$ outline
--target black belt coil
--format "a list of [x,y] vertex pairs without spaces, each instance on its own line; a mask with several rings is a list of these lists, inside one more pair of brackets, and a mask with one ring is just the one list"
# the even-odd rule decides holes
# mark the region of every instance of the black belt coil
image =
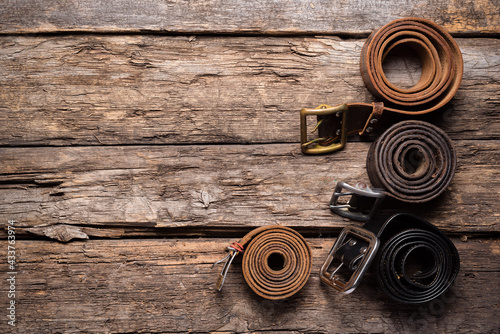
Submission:
[[[459,255],[454,245],[448,237],[427,221],[410,214],[397,214],[385,221],[379,222],[372,220],[365,224],[362,228],[350,226],[343,231],[337,240],[321,270],[320,276],[322,281],[345,293],[350,293],[355,289],[364,273],[371,263],[376,273],[378,283],[389,297],[397,301],[410,304],[422,303],[430,301],[445,292],[455,279],[458,273],[460,265]],[[335,259],[340,260],[342,266],[346,267],[352,274],[349,280],[341,280],[336,274],[337,270],[330,271],[332,263]]]
[[429,123],[421,121],[410,120],[395,124],[383,133],[372,145],[368,153],[366,165],[369,178],[374,187],[386,189],[389,195],[404,202],[420,203],[429,201],[440,195],[449,184],[455,172],[457,159],[453,143],[444,131]]

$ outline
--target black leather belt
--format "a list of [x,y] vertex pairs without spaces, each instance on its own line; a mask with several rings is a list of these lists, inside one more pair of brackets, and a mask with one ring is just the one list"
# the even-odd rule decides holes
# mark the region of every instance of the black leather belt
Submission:
[[374,187],[385,189],[388,195],[402,201],[414,203],[420,203],[429,201],[440,195],[448,186],[455,172],[456,164],[456,154],[452,142],[445,132],[430,123],[420,121],[410,120],[395,124],[383,133],[372,145],[367,155],[366,165],[369,178]]
[[397,214],[384,221],[369,220],[362,228],[355,226],[347,226],[341,233],[330,252],[320,271],[320,277],[323,282],[344,293],[351,293],[359,284],[363,276],[371,264],[376,274],[378,283],[389,297],[397,301],[411,304],[427,302],[444,293],[453,282],[458,273],[460,264],[458,252],[451,240],[434,226],[425,220],[409,214]]

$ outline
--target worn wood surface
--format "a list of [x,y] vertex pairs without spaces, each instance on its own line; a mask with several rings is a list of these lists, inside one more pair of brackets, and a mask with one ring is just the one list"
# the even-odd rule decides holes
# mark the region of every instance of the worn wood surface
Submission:
[[[423,333],[462,333],[469,332],[496,333],[500,325],[500,320],[493,316],[498,310],[498,299],[499,257],[490,257],[500,253],[499,239],[471,239],[466,242],[453,239],[461,255],[461,270],[452,289],[439,299],[416,307],[394,304],[377,288],[374,274],[367,275],[359,288],[350,295],[342,296],[320,282],[317,273],[334,240],[330,238],[309,238],[313,256],[313,273],[303,290],[291,298],[280,301],[269,301],[256,296],[245,283],[238,263],[232,266],[222,291],[215,291],[215,279],[220,267],[210,269],[212,263],[224,255],[223,249],[233,239],[114,240],[93,240],[63,244],[34,241],[19,242],[18,301],[20,305],[18,326],[26,332],[105,333],[238,332],[268,332],[281,331],[306,333]],[[0,328],[6,329],[4,321]]]
[[100,32],[136,32],[217,33],[300,34],[311,33],[352,34],[366,34],[388,22],[398,18],[412,16],[428,18],[443,26],[453,33],[474,34],[500,33],[500,4],[495,0],[426,0],[415,2],[404,0],[385,1],[381,0],[353,0],[319,1],[314,0],[278,1],[204,0],[200,1],[170,0],[161,1],[149,0],[110,0],[106,1],[88,0],[34,0],[30,1],[8,0],[0,10],[0,31],[7,33],[83,31]]
[[[4,220],[16,219],[22,227],[47,226],[57,224],[71,224],[81,226],[147,227],[170,228],[204,228],[206,233],[212,230],[246,228],[279,223],[306,231],[312,227],[319,232],[337,230],[346,225],[347,220],[331,213],[327,206],[337,179],[352,183],[359,181],[369,182],[364,165],[370,143],[349,143],[347,149],[334,155],[315,157],[301,155],[298,144],[173,146],[167,147],[150,146],[37,148],[0,148],[3,159],[0,165],[5,174],[0,176],[0,209],[8,214],[1,216]],[[457,141],[459,167],[448,191],[436,201],[421,206],[392,203],[394,211],[402,210],[419,213],[447,232],[460,233],[464,232],[477,233],[500,232],[498,195],[490,190],[500,188],[500,178],[498,141]]]
[[[342,40],[335,37],[302,38],[288,37],[199,37],[192,39],[186,36],[171,37],[155,36],[90,36],[40,37],[11,36],[0,39],[0,50],[1,119],[4,129],[0,134],[0,145],[109,145],[132,144],[297,142],[299,138],[298,110],[324,103],[335,105],[346,102],[375,101],[364,85],[359,70],[359,56],[364,40]],[[429,117],[455,139],[483,139],[500,138],[498,106],[500,98],[500,41],[496,39],[461,39],[459,43],[464,57],[465,67],[463,83],[452,103]],[[408,63],[393,62],[391,69],[396,81],[408,75]]]
[[[8,304],[7,263],[0,260],[0,333],[176,333],[180,332],[413,333],[499,333],[500,223],[500,116],[500,3],[494,0],[292,1],[103,1],[32,1],[6,0],[0,10],[0,223],[16,220],[16,283],[17,327],[8,326],[5,310]],[[368,181],[364,165],[370,142],[349,142],[344,151],[324,156],[304,156],[299,152],[298,109],[322,104],[375,100],[365,88],[359,73],[359,53],[368,33],[390,21],[405,16],[428,17],[454,34],[464,56],[464,80],[457,94],[445,108],[425,118],[444,129],[455,142],[459,160],[456,175],[444,195],[427,205],[416,206],[387,201],[381,214],[408,211],[423,216],[451,236],[461,256],[462,268],[452,289],[439,299],[417,307],[392,303],[378,288],[371,273],[352,295],[340,296],[319,282],[317,271],[341,228],[353,222],[331,214],[327,205],[336,181]],[[286,300],[272,303],[255,295],[245,284],[238,263],[232,267],[222,294],[213,289],[219,268],[210,269],[211,264],[224,256],[225,247],[254,227],[277,223],[295,228],[307,237],[313,253],[313,274],[302,292]],[[384,66],[391,81],[411,85],[419,77],[419,60],[392,54]],[[0,230],[0,253],[7,255],[7,230]]]

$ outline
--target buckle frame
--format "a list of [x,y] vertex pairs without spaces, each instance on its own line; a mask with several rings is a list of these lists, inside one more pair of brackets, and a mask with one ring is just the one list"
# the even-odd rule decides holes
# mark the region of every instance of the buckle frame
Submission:
[[[346,103],[333,107],[323,104],[314,109],[303,108],[300,112],[300,127],[301,145],[301,149],[304,154],[319,154],[328,153],[340,150],[345,147],[347,140],[347,119],[348,105]],[[315,115],[318,116],[325,116],[342,113],[342,119],[341,124],[342,124],[340,136],[340,142],[331,144],[326,146],[322,146],[317,142],[322,139],[317,138],[311,141],[307,141],[307,116]],[[309,147],[312,143],[316,143],[315,147]],[[316,126],[314,130],[315,131],[318,126]]]
[[[332,287],[339,292],[344,294],[348,294],[352,292],[356,289],[365,273],[366,273],[378,250],[380,243],[379,239],[373,232],[356,226],[351,225],[344,228],[334,244],[320,270],[320,277],[321,281]],[[350,235],[354,236],[356,239],[368,242],[368,246],[364,250],[361,249],[359,264],[357,264],[349,280],[345,281],[334,274],[345,264],[343,262],[334,269],[333,273],[327,272],[334,259],[337,251],[346,243],[345,239]],[[352,238],[346,242],[354,239]]]
[[[352,219],[362,221],[367,221],[372,218],[378,209],[385,197],[385,193],[376,189],[372,189],[368,186],[362,189],[360,187],[352,186],[342,181],[338,181],[331,198],[329,205],[331,211],[341,216]],[[348,202],[347,204],[339,204],[338,201],[341,196],[349,196],[349,195],[353,196],[373,198],[376,199],[369,213],[364,213],[360,211],[354,211],[357,209]],[[349,192],[342,192],[343,189],[347,190]]]

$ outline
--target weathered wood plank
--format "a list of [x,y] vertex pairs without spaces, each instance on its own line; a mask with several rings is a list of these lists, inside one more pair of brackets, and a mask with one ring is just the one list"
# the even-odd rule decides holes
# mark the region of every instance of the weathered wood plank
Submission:
[[[11,332],[118,333],[146,332],[151,333],[186,332],[234,332],[285,331],[327,333],[337,332],[474,333],[494,333],[500,326],[500,318],[491,316],[500,312],[498,301],[499,285],[500,243],[498,239],[471,239],[467,242],[454,239],[461,257],[461,270],[454,285],[442,298],[419,306],[408,306],[392,302],[377,288],[374,276],[370,272],[355,292],[346,296],[341,296],[320,282],[317,273],[332,244],[334,239],[313,238],[308,240],[313,253],[313,270],[310,278],[303,290],[293,297],[283,301],[267,301],[257,296],[248,288],[241,274],[241,266],[237,263],[232,266],[222,292],[217,292],[214,287],[219,268],[210,269],[211,264],[224,256],[224,249],[233,239],[128,240],[75,242],[68,244],[39,241],[17,241],[18,268],[16,278],[16,309],[17,327]],[[7,291],[6,279],[2,279],[0,285],[0,298],[5,306]],[[6,320],[0,323],[2,332],[7,330]],[[0,247],[5,250],[6,242],[0,241]],[[5,263],[0,265],[4,273]]]
[[142,32],[147,31],[185,33],[248,33],[271,34],[318,33],[366,34],[386,23],[395,19],[409,16],[424,17],[435,21],[453,33],[487,34],[500,32],[500,4],[494,0],[473,1],[465,0],[428,0],[417,2],[403,0],[385,1],[381,0],[329,1],[249,1],[185,1],[171,0],[165,1],[143,0],[139,1],[125,0],[100,1],[94,0],[52,0],[46,1],[36,0],[30,1],[12,0],[3,4],[0,13],[0,33],[30,33],[76,31],[109,32]]
[[[190,143],[246,143],[297,142],[299,138],[298,110],[303,107],[315,107],[323,102],[334,105],[344,102],[375,101],[364,86],[359,71],[359,54],[364,40],[342,40],[330,37],[314,38],[227,38],[199,37],[193,40],[187,37],[129,36],[4,37],[0,38],[0,121],[4,130],[0,134],[0,145],[96,145]],[[479,139],[500,138],[500,122],[498,110],[500,103],[500,39],[458,39],[466,63],[463,83],[457,95],[442,111],[434,114],[433,121],[443,128],[455,139]],[[408,71],[406,62],[394,62],[396,66],[391,73],[398,79],[414,75],[416,70]]]
[[[132,227],[177,229],[183,227],[217,231],[222,228],[243,229],[277,223],[305,230],[323,233],[344,227],[348,221],[329,212],[328,203],[337,180],[343,180],[349,183],[368,180],[365,168],[366,156],[370,143],[349,143],[344,151],[324,156],[303,156],[297,144],[168,146],[4,148],[0,148],[0,221],[17,220],[21,228],[62,224],[100,227]],[[483,233],[500,231],[499,182],[499,145],[497,140],[487,141],[456,141],[459,161],[457,172],[447,192],[436,201],[423,205],[408,205],[387,202],[387,212],[411,211],[423,216],[447,232],[458,233]]]

